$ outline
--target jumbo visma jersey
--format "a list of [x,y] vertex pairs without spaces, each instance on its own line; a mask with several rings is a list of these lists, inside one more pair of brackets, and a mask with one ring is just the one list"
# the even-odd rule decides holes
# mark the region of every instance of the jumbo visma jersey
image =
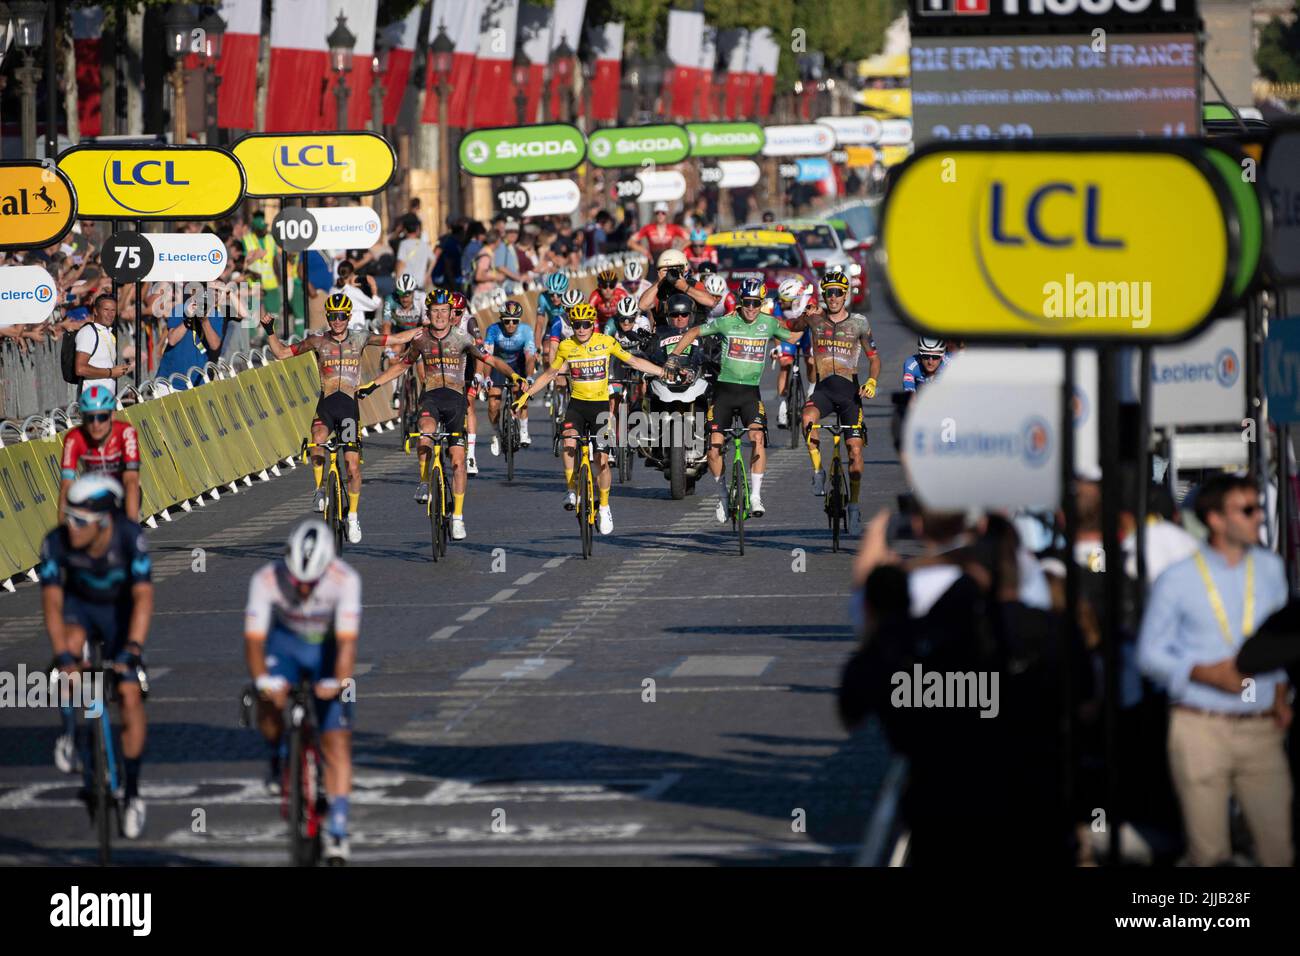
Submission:
[[700,329],[700,337],[719,336],[724,342],[718,382],[757,387],[760,383],[766,359],[768,342],[774,337],[787,341],[796,341],[803,333],[789,331],[780,320],[771,315],[759,313],[753,322],[748,322],[736,312],[707,322]]
[[582,401],[607,401],[609,397],[609,368],[611,357],[626,362],[632,357],[615,339],[602,333],[594,333],[585,345],[572,338],[561,340],[551,367],[560,368],[565,362],[569,363],[570,394],[572,399]]

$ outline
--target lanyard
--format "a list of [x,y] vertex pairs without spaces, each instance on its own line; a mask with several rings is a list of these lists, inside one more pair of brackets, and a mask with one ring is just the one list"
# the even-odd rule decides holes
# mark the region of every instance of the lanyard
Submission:
[[[1235,648],[1236,644],[1233,638],[1221,596],[1213,580],[1203,554],[1198,551],[1194,558],[1206,589],[1209,601],[1223,637],[1230,648]],[[1253,555],[1247,553],[1245,567],[1245,590],[1243,606],[1243,616],[1241,632],[1243,641],[1252,635],[1254,628],[1254,572]]]

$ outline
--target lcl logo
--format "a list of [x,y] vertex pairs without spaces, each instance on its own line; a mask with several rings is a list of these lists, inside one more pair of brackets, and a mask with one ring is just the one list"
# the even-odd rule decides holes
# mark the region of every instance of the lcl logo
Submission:
[[324,175],[310,171],[337,169],[351,170],[355,164],[354,160],[337,158],[334,144],[311,143],[303,146],[280,145],[272,154],[272,164],[279,179],[295,189],[305,192],[319,192],[347,177],[348,173],[328,172]]
[[[174,160],[144,160],[137,163],[132,167],[128,178],[123,178],[123,164],[121,160],[113,160],[110,164],[111,185],[125,186],[140,185],[146,186],[171,185],[176,186],[189,185],[190,181],[177,178]],[[146,173],[150,168],[162,168],[161,177],[156,173]]]
[[[279,150],[278,163],[282,167],[305,166],[311,167],[332,166],[344,167],[348,165],[347,161],[336,160],[333,145],[308,144],[298,149],[296,159],[292,154],[292,148],[287,145],[282,145]],[[325,154],[324,159],[314,158],[323,150]]]

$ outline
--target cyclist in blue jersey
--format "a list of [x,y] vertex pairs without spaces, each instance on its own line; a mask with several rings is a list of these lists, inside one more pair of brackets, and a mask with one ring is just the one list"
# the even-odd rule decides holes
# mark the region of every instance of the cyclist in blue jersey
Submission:
[[906,360],[903,368],[902,385],[904,392],[918,392],[922,386],[936,379],[938,375],[948,364],[945,341],[939,339],[923,337],[918,340],[917,352]]
[[[488,329],[484,345],[487,354],[496,354],[518,374],[531,379],[535,365],[537,352],[532,328],[522,321],[523,307],[518,301],[508,300],[501,306],[499,322]],[[489,420],[494,427],[491,449],[493,456],[499,456],[501,448],[500,436],[495,429],[499,421],[502,391],[507,377],[494,368],[491,372],[488,399]],[[528,428],[528,410],[526,406],[519,414],[520,422],[519,444],[526,447],[531,443]]]
[[562,317],[565,311],[560,301],[562,296],[569,290],[569,280],[565,273],[553,273],[546,279],[545,290],[539,294],[533,328],[535,345],[541,346],[553,322]]
[[[129,839],[139,839],[145,826],[145,805],[139,794],[139,778],[147,730],[141,681],[142,657],[154,603],[150,558],[141,527],[122,513],[124,490],[116,479],[100,473],[79,477],[68,489],[64,522],[48,533],[43,540],[39,568],[45,626],[54,652],[54,666],[70,680],[90,658],[87,639],[103,643],[102,660],[112,668],[120,708],[125,807],[121,818],[123,834]],[[88,799],[91,787],[89,748],[90,733],[83,731],[78,742],[76,712],[70,699],[61,701],[63,733],[57,740],[53,759],[62,772],[75,773],[80,750],[84,784],[83,799]]]

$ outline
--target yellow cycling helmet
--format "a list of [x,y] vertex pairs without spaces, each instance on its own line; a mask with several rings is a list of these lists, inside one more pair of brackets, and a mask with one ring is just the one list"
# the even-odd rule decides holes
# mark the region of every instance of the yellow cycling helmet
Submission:
[[572,325],[580,321],[589,321],[595,324],[597,320],[597,314],[595,308],[588,303],[580,303],[569,309],[569,320]]
[[832,289],[839,289],[847,293],[850,287],[850,281],[844,272],[837,268],[831,268],[826,272],[821,280],[820,284],[821,290]]
[[351,298],[342,292],[330,294],[326,300],[324,310],[328,316],[332,313],[341,314],[350,317],[353,310],[353,304]]

